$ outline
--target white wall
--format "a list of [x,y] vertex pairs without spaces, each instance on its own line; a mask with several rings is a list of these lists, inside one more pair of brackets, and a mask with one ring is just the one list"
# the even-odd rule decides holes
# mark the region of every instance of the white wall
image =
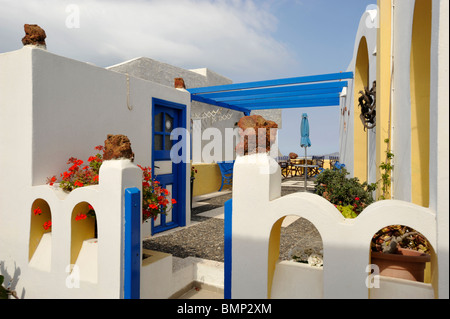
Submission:
[[[17,286],[26,297],[37,296],[37,291],[46,289],[45,277],[28,271],[28,250],[30,230],[31,204],[43,193],[36,192],[36,188],[51,189],[45,183],[47,178],[67,170],[67,159],[73,156],[85,161],[95,153],[94,146],[103,144],[108,134],[123,134],[129,137],[135,157],[135,164],[151,165],[151,149],[152,97],[186,105],[186,114],[190,113],[190,95],[186,92],[133,77],[129,78],[129,99],[132,109],[127,108],[127,75],[118,73],[56,55],[44,50],[31,47],[25,47],[17,51],[0,54],[0,262],[6,262],[1,272],[12,276],[17,271]],[[66,229],[53,227],[53,243],[67,244],[66,239],[60,240],[61,236],[71,233]],[[67,260],[63,258],[51,266],[56,268],[58,281],[66,277],[63,267],[67,266]],[[96,210],[107,202],[115,203],[120,211],[123,206],[106,195],[92,200],[96,202]],[[54,224],[58,224],[58,219],[68,215],[55,209],[52,214]],[[189,207],[189,168],[186,172],[186,207]],[[36,282],[33,289],[26,289],[23,283],[35,276]],[[82,199],[75,194],[95,192],[92,188],[76,190],[71,198]],[[110,245],[114,246],[123,239],[120,234],[109,240]],[[113,268],[120,267],[120,254],[112,258]],[[97,296],[120,297],[116,288],[109,293]],[[119,178],[108,182],[121,187],[123,181]],[[63,249],[52,244],[52,252],[62,253]],[[45,296],[59,298],[56,291]],[[54,203],[59,203],[55,195],[49,195]],[[82,296],[81,291],[73,291],[74,296]],[[94,295],[100,288],[93,286],[92,291]],[[187,209],[186,218],[190,222],[190,211]],[[51,206],[62,207],[71,203]],[[98,218],[109,220],[107,215]],[[185,127],[190,127],[188,118]],[[112,279],[116,284],[118,279]]]
[[396,1],[393,18],[394,24],[393,50],[394,58],[394,69],[393,86],[394,90],[393,97],[393,108],[392,117],[393,127],[392,150],[395,155],[394,162],[395,168],[393,171],[393,194],[395,198],[407,201],[412,201],[411,192],[411,108],[410,85],[410,59],[412,32],[412,27],[415,1]]
[[[439,285],[439,298],[448,298],[448,285],[449,249],[448,245],[449,223],[448,187],[449,183],[448,172],[449,144],[448,134],[449,102],[448,92],[449,52],[449,20],[448,13],[449,2],[444,0],[433,0],[432,17],[430,107],[430,208],[436,213],[438,241],[438,260],[440,272]],[[393,198],[409,202],[412,200],[411,187],[411,173],[414,168],[411,167],[411,127],[410,62],[412,31],[415,1],[409,1],[395,0],[393,11],[393,41],[392,130],[392,151],[395,155],[392,180],[393,190]],[[353,134],[352,118],[348,119],[347,132],[343,130],[343,119],[341,119],[341,159],[352,168],[353,148],[352,140]],[[364,17],[363,15],[355,42],[354,59],[356,58],[357,46],[362,35],[366,32],[370,33],[375,30],[365,30]],[[348,97],[352,95],[352,87],[349,87],[349,94],[345,102],[352,106],[353,100]],[[376,31],[368,44],[376,44]],[[349,70],[353,71],[355,61],[351,62]],[[370,152],[369,156],[375,158],[375,153]],[[377,65],[375,59],[373,66]],[[371,70],[372,75],[372,59]]]
[[449,153],[449,89],[449,1],[443,0],[434,0],[432,10],[433,14],[432,29],[431,55],[430,114],[430,141],[436,141],[430,145],[430,207],[437,212],[438,260],[440,272],[439,285],[439,298],[449,298],[449,194],[449,169],[448,165]]
[[129,79],[129,100],[132,107],[131,112],[127,106],[127,79],[126,75],[110,71],[81,62],[52,54],[46,51],[33,49],[33,132],[34,136],[33,147],[33,185],[45,183],[45,178],[62,171],[65,167],[65,162],[71,155],[86,160],[88,155],[93,154],[95,145],[103,145],[107,134],[123,134],[129,137],[132,149],[135,154],[135,163],[150,166],[152,145],[151,137],[152,101],[153,97],[186,105],[189,109],[190,97],[188,93],[144,80],[131,77]]
[[[278,242],[275,238],[270,237],[273,226],[280,219],[289,215],[296,215],[307,219],[316,227],[322,238],[324,259],[323,276],[309,276],[304,273],[295,278],[303,278],[307,275],[308,280],[299,281],[297,285],[305,285],[304,291],[314,290],[315,296],[326,298],[369,298],[369,290],[365,283],[369,273],[367,267],[370,263],[370,245],[373,235],[385,226],[396,224],[406,225],[418,230],[428,239],[433,248],[437,247],[436,224],[436,216],[433,210],[406,202],[393,200],[378,201],[369,206],[355,219],[345,219],[333,205],[322,197],[306,192],[300,192],[281,197],[281,178],[278,164],[271,158],[263,153],[237,158],[234,168],[233,190],[232,247],[232,298],[267,298],[270,281],[268,260],[270,256],[270,247]],[[288,287],[286,276],[278,276],[276,270],[274,280],[284,280],[284,283],[277,283],[272,287],[279,296],[280,287]],[[291,285],[292,293],[284,292],[283,297],[291,296],[301,291]],[[298,267],[293,272],[303,272],[308,270]],[[432,287],[427,284],[427,292]]]
[[[354,162],[354,146],[353,139],[355,126],[354,119],[355,112],[358,116],[361,112],[359,106],[354,104],[354,81],[350,80],[345,97],[341,97],[341,101],[340,106],[341,110],[340,123],[340,161],[345,164],[352,177],[353,176]],[[358,29],[355,38],[352,60],[349,65],[347,71],[355,72],[355,68],[358,50],[362,38],[365,37],[367,42],[369,63],[369,77],[368,82],[371,89],[373,83],[376,79],[376,54],[377,30],[371,22],[372,17],[370,13],[366,11],[361,17]],[[368,171],[369,183],[375,182],[376,178],[376,164],[375,160],[376,148],[376,132],[377,126],[373,130],[369,130],[368,137]],[[348,111],[344,111],[346,107]]]

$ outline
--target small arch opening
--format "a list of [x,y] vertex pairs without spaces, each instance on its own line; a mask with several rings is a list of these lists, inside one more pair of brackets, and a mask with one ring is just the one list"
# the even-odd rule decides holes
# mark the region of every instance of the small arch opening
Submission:
[[97,219],[94,207],[87,202],[82,202],[77,204],[74,208],[72,212],[71,223],[71,264],[75,264],[76,262],[83,244],[86,240],[95,239],[97,238]]
[[354,107],[353,116],[354,130],[353,134],[354,138],[353,140],[354,144],[354,161],[353,176],[357,177],[362,181],[368,181],[368,134],[360,118],[361,111],[358,106],[359,102],[360,92],[364,92],[365,88],[369,89],[369,57],[368,46],[366,38],[362,37],[359,44],[355,65],[354,80]]
[[[426,237],[418,231],[408,226],[402,225],[390,225],[381,229],[373,236],[370,244],[371,256],[371,264],[374,275],[379,275],[379,279],[375,285],[368,287],[378,289],[371,289],[371,298],[378,296],[380,291],[385,298],[407,298],[411,297],[434,298],[434,290],[433,286],[435,278],[437,262],[437,258],[434,249]],[[391,283],[389,284],[379,283],[387,277],[394,279],[386,281]],[[421,283],[416,286],[413,284],[405,284],[405,281]],[[395,283],[395,279],[399,279],[401,280]]]
[[31,206],[29,248],[29,252],[28,259],[30,266],[44,270],[50,271],[51,259],[51,240],[52,220],[52,216],[49,204],[43,199],[36,199]]
[[411,189],[412,202],[418,205],[425,207],[429,207],[429,170],[430,140],[430,106],[431,44],[432,22],[432,1],[426,0],[416,0],[415,5],[413,20],[410,60],[410,86],[411,108]]
[[[294,215],[288,215],[276,221],[271,230],[269,243],[268,272],[268,298],[322,298],[323,290],[323,243],[322,238],[317,228],[307,219]],[[286,276],[293,276],[289,281],[284,280]],[[296,271],[292,271],[294,267]]]

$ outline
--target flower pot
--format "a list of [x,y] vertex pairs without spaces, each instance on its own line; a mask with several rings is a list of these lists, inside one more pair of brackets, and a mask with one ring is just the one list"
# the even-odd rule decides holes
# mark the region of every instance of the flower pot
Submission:
[[379,275],[415,281],[422,282],[424,281],[424,272],[426,263],[430,261],[431,259],[430,255],[409,249],[398,248],[398,253],[394,254],[390,254],[379,252],[371,252],[371,263],[376,264],[379,268]]

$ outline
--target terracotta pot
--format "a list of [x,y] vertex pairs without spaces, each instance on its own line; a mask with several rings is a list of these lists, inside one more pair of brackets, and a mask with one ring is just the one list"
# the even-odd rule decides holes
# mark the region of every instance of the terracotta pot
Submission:
[[384,276],[423,282],[424,280],[424,272],[426,263],[430,261],[431,259],[430,255],[416,251],[408,249],[399,248],[397,254],[389,254],[378,252],[371,252],[371,263],[375,264],[379,267],[380,275]]

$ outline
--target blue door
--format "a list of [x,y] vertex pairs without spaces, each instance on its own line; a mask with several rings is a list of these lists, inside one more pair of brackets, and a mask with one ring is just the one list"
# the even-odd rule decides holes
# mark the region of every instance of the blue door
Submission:
[[172,161],[171,156],[171,150],[174,145],[181,142],[181,136],[176,139],[171,139],[171,133],[176,128],[185,128],[186,118],[186,106],[158,99],[153,99],[153,134],[152,169],[155,179],[160,182],[161,186],[170,192],[169,201],[173,198],[178,202],[164,215],[160,215],[157,219],[152,221],[152,234],[157,233],[181,226],[185,226],[186,206],[186,164],[182,162],[177,164]]

